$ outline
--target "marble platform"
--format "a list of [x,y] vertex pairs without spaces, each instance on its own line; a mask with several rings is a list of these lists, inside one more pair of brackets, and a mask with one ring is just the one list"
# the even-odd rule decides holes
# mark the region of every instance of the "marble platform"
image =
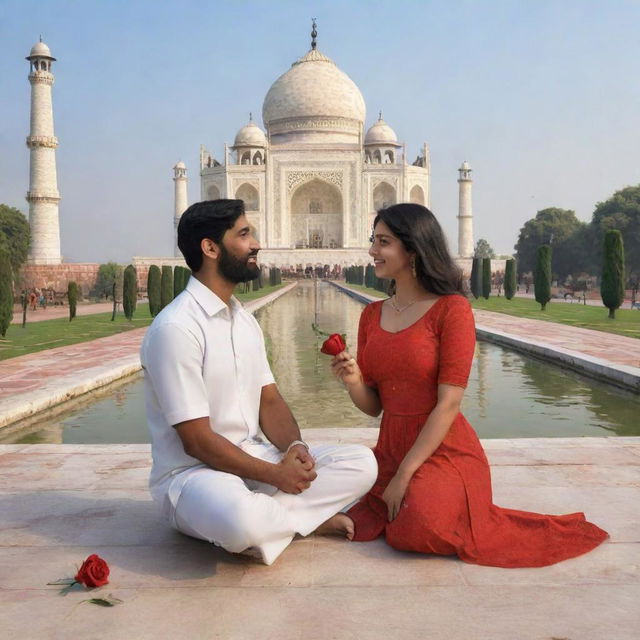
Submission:
[[[640,438],[609,438],[484,440],[492,468],[496,504],[557,514],[583,510],[589,519],[610,532],[611,539],[589,554],[547,568],[510,570],[468,565],[456,559],[396,552],[381,541],[358,543],[312,536],[294,541],[273,566],[267,567],[174,532],[163,523],[146,490],[150,461],[149,445],[0,445],[0,626],[3,638],[36,639],[237,639],[391,639],[400,638],[516,640],[636,640],[640,621]],[[110,584],[90,595],[112,595],[124,601],[112,609],[81,602],[89,596],[81,589],[64,596],[47,582],[73,575],[80,562],[91,553],[99,553],[111,566]],[[326,440],[372,444],[377,434],[371,429],[309,430],[303,437],[312,442]]]

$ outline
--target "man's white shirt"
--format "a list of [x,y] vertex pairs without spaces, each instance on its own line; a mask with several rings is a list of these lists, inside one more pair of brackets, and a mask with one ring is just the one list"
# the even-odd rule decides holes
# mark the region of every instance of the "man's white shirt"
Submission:
[[[242,448],[260,439],[259,416],[261,388],[275,382],[267,360],[262,332],[255,318],[232,296],[229,307],[206,286],[192,276],[185,290],[157,315],[146,334],[141,349],[141,360],[145,375],[147,418],[152,439],[153,465],[150,480],[150,491],[155,500],[163,501],[175,476],[192,468],[202,468],[202,461],[185,454],[182,442],[173,425],[192,419],[209,416],[211,429]],[[164,503],[169,511],[179,498],[180,486],[176,486],[169,497],[171,505]]]

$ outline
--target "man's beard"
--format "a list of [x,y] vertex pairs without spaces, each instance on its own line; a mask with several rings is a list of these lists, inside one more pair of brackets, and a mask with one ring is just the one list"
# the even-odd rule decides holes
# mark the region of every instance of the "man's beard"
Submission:
[[260,269],[257,263],[248,264],[249,258],[257,256],[257,251],[249,254],[244,259],[236,257],[221,244],[220,247],[220,257],[218,261],[218,266],[219,274],[229,282],[236,283],[248,282],[257,279],[260,274]]

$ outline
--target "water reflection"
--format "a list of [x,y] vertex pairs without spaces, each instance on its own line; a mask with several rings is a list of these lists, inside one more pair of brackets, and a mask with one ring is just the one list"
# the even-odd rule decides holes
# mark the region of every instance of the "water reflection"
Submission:
[[268,339],[270,362],[281,393],[289,404],[301,428],[339,427],[343,428],[377,426],[380,421],[363,414],[353,406],[346,392],[330,372],[330,357],[319,353],[322,340],[313,332],[312,325],[315,321],[323,331],[346,333],[348,348],[355,353],[357,342],[357,328],[362,305],[352,300],[328,284],[303,281],[290,293],[255,314]]
[[[607,435],[640,436],[640,400],[634,396],[541,362],[481,341],[477,346],[469,383],[463,405],[463,412],[482,438],[603,436]],[[321,342],[311,327],[315,320],[324,331],[346,333],[349,350],[356,351],[358,321],[363,306],[326,283],[319,283],[317,305],[313,281],[305,281],[273,304],[258,311],[256,315],[264,331],[273,370],[282,394],[290,405],[302,428],[378,426],[379,420],[364,415],[353,406],[346,392],[329,371],[329,357],[318,353]],[[17,433],[5,436],[0,442],[29,443],[137,443],[148,442],[142,383],[139,375],[133,383],[117,383],[110,388],[90,394],[75,403],[72,410],[53,418],[39,416],[34,423]]]

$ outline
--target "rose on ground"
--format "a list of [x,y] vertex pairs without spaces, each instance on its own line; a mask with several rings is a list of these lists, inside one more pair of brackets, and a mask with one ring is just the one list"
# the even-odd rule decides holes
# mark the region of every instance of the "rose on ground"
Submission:
[[324,342],[321,348],[321,352],[328,355],[334,356],[346,350],[346,345],[343,338],[340,334],[334,333],[329,336]]
[[107,584],[110,571],[108,565],[105,560],[101,558],[96,554],[92,554],[83,562],[75,577],[75,581],[84,585],[90,588],[99,587]]

